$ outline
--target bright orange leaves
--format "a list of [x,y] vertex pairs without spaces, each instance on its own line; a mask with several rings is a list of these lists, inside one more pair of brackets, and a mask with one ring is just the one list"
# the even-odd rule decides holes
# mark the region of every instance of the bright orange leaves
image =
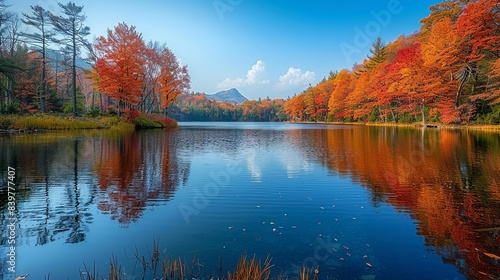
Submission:
[[[350,71],[345,69],[336,75],[292,98],[285,104],[286,112],[292,119],[307,120],[325,120],[327,115],[329,121],[386,122],[410,122],[425,121],[449,123],[470,123],[476,121],[484,121],[500,102],[500,24],[500,0],[452,0],[431,6],[431,15],[422,21],[423,25],[419,33],[406,37],[402,36],[385,47],[378,38],[370,51],[373,55],[364,61],[362,65],[357,65]],[[320,104],[328,99],[327,113]],[[499,123],[500,119],[493,116],[489,123]],[[324,93],[321,98],[317,97],[320,92]]]
[[137,110],[139,106],[147,102],[151,107],[155,107],[159,110],[167,108],[168,104],[174,100],[177,95],[189,88],[190,80],[186,66],[180,66],[175,56],[168,48],[152,43],[148,47],[144,42],[140,33],[136,31],[135,27],[130,27],[124,23],[120,23],[112,30],[108,30],[107,37],[98,37],[95,45],[96,57],[95,71],[92,76],[99,91],[111,98],[119,112],[125,109],[132,109]]

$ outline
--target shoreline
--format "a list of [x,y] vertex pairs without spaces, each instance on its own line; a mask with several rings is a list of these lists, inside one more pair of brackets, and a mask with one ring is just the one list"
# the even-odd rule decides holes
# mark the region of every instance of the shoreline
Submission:
[[477,124],[471,125],[451,125],[435,123],[428,123],[424,126],[420,123],[370,123],[348,122],[332,122],[320,121],[316,122],[308,121],[300,121],[298,122],[288,121],[289,123],[304,124],[315,124],[338,125],[365,126],[378,127],[389,127],[412,128],[417,128],[440,129],[464,129],[473,130],[496,131],[500,131],[500,125],[481,125]]
[[[157,115],[141,115],[133,120],[127,119],[125,117],[109,116],[104,115],[95,117],[87,116],[74,117],[63,115],[44,114],[26,115],[14,115],[0,115],[0,134],[33,133],[52,131],[77,130],[130,130],[153,129],[165,129],[177,127],[177,122],[170,118],[162,118]],[[286,121],[283,123],[302,124],[313,124],[359,126],[380,127],[414,128],[441,129],[454,129],[495,132],[500,130],[500,125],[481,125],[477,124],[471,125],[451,125],[436,123],[426,123],[424,127],[421,123],[370,123],[348,122],[307,121],[306,121]]]
[[140,115],[132,119],[132,118],[125,116],[120,117],[107,115],[103,115],[94,117],[90,116],[84,116],[74,117],[66,115],[40,114],[30,115],[4,115],[0,116],[0,134],[33,133],[52,131],[85,130],[124,130],[159,129],[167,129],[177,127],[177,122],[170,118],[166,118],[159,115]]

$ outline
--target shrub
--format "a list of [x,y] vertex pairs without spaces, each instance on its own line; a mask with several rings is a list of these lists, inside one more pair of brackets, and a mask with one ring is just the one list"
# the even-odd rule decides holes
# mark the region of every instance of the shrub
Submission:
[[139,115],[141,116],[136,117],[134,122],[135,126],[136,129],[140,129],[157,128],[162,128],[164,127],[162,123],[154,121],[155,120],[150,119],[143,115]]

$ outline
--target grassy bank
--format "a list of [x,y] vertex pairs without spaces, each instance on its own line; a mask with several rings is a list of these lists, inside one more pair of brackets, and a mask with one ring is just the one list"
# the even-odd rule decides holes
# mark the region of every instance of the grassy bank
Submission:
[[12,115],[0,116],[0,130],[7,132],[23,132],[53,130],[69,130],[92,129],[107,129],[128,130],[141,129],[164,128],[169,128],[176,127],[177,123],[175,120],[158,115],[139,115],[132,118],[128,116],[120,118],[116,116],[74,117],[62,115],[40,114],[34,115]]

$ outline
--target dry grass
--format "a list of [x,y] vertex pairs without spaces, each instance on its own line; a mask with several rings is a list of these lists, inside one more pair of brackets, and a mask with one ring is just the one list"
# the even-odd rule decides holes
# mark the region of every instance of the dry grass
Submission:
[[[147,279],[160,280],[210,279],[227,280],[280,280],[289,279],[279,274],[276,276],[272,276],[271,269],[273,267],[272,260],[269,256],[262,262],[254,256],[252,258],[242,255],[236,267],[233,271],[229,271],[224,276],[222,266],[222,257],[219,262],[219,277],[213,277],[213,271],[209,274],[202,274],[207,271],[202,271],[203,266],[200,262],[193,259],[190,264],[179,258],[162,258],[161,255],[164,251],[160,251],[159,242],[155,239],[152,250],[148,252],[146,256],[141,256],[136,248],[135,255],[135,263],[133,271],[130,271],[131,267],[125,272],[117,257],[113,255],[109,262],[109,271],[101,276],[95,262],[92,268],[88,267],[84,262],[84,269],[79,272],[80,280],[98,280],[102,279],[115,280]],[[319,268],[312,269],[301,268],[298,280],[318,280]],[[50,280],[50,274],[44,277],[45,280]]]
[[36,130],[62,130],[85,129],[96,129],[109,128],[119,122],[119,119],[115,117],[92,118],[92,119],[80,117],[76,118],[65,116],[58,116],[46,114],[37,114],[28,116],[11,115],[0,117],[0,129],[25,130],[31,131]]
[[271,264],[271,258],[267,257],[262,266],[260,261],[256,260],[255,255],[252,259],[248,260],[246,256],[242,256],[239,262],[235,271],[233,272],[228,272],[227,276],[227,280],[266,280],[270,279],[271,269],[272,265]]
[[172,128],[177,126],[177,122],[170,118],[164,117],[160,115],[139,115],[133,122],[114,116],[80,117],[75,118],[70,116],[46,114],[36,114],[27,116],[15,115],[0,116],[0,130],[15,131],[63,130],[99,129],[110,129],[121,131],[128,131],[138,129],[165,128]]

